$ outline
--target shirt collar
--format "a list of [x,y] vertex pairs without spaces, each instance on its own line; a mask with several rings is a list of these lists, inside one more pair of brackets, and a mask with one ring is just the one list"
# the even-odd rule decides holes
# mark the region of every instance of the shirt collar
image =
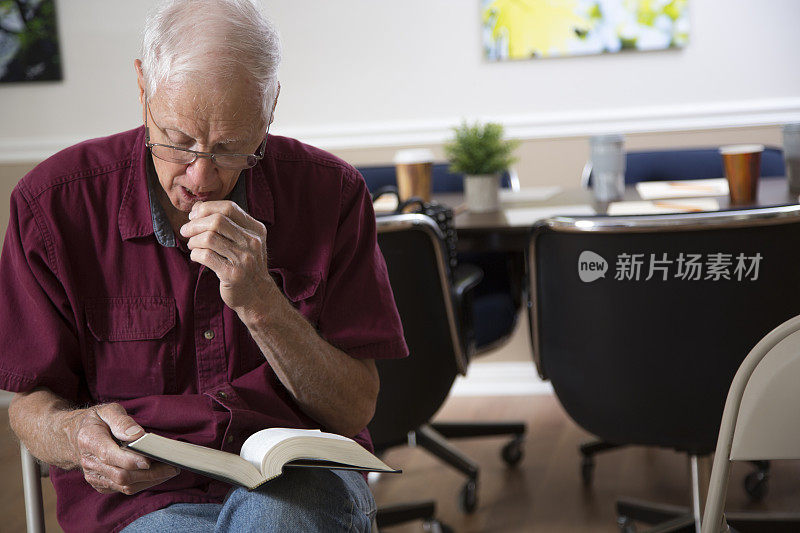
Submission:
[[[150,182],[148,170],[148,161],[151,157],[145,143],[144,126],[141,126],[136,133],[131,155],[132,164],[129,168],[125,190],[119,212],[118,224],[121,237],[125,240],[154,234],[159,243],[165,246],[174,246],[174,235],[163,210],[157,200]],[[243,171],[229,198],[252,216],[269,227],[274,224],[274,201],[269,183],[270,179],[264,169],[265,167],[270,177],[274,172],[269,171],[273,166],[264,165],[264,159],[256,167]]]

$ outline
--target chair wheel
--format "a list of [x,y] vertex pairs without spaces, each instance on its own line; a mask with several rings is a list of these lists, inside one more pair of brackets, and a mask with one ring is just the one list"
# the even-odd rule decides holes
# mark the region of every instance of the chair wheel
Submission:
[[617,516],[617,522],[620,532],[621,533],[636,533],[636,527],[633,521],[627,516]]
[[522,449],[523,440],[521,437],[517,437],[502,448],[501,456],[507,465],[511,467],[515,466],[519,463],[523,456],[523,447]]
[[744,487],[751,501],[756,502],[763,500],[768,491],[768,473],[760,470],[758,471],[752,472],[745,477],[744,483]]
[[595,464],[594,458],[590,456],[586,456],[582,459],[581,466],[581,475],[583,482],[584,486],[587,487],[591,485],[593,480],[593,475]]
[[453,529],[448,525],[444,524],[437,520],[432,520],[423,523],[423,527],[426,532],[431,533],[453,533]]
[[460,496],[460,502],[462,510],[467,513],[471,513],[474,512],[477,506],[477,483],[475,479],[471,479],[466,482],[461,491]]

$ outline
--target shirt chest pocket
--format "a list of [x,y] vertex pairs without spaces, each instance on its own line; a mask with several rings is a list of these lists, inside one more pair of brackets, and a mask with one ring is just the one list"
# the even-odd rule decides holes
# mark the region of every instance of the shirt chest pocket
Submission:
[[[298,272],[280,267],[270,267],[269,272],[284,296],[312,325],[317,326],[321,309],[322,296],[320,289],[322,273],[318,271]],[[265,363],[265,358],[257,344],[252,338],[246,327],[242,324],[241,328],[240,347],[242,351],[240,362],[239,372],[243,374]]]
[[269,273],[275,280],[282,292],[295,308],[312,324],[316,325],[321,306],[321,293],[319,289],[322,277],[322,273],[318,271],[299,272],[279,267],[269,268]]
[[88,369],[89,387],[96,398],[101,401],[125,400],[144,396],[174,393],[175,383],[176,340],[175,335],[176,307],[174,298],[156,297],[120,297],[90,300],[86,305],[88,336]]

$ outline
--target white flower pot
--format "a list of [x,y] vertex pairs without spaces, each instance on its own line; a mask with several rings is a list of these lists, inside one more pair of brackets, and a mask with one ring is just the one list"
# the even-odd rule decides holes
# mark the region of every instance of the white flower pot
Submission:
[[499,207],[499,175],[494,174],[490,175],[466,175],[464,178],[464,187],[467,206],[469,211],[478,213],[498,211]]

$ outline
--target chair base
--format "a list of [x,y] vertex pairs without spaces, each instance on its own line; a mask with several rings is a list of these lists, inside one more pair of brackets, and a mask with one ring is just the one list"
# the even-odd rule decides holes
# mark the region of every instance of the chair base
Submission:
[[[632,499],[624,499],[618,501],[616,506],[619,526],[622,533],[633,533],[637,531],[633,523],[635,521],[642,522],[646,524],[655,524],[652,528],[643,530],[647,533],[695,533],[695,521],[690,509],[686,507],[655,503]],[[800,531],[800,513],[726,513],[725,517],[728,524],[739,533],[790,533]]]
[[654,527],[645,531],[649,533],[671,533],[675,532],[686,533],[695,532],[695,521],[690,509],[685,507],[656,503],[633,499],[623,499],[617,501],[616,508],[618,524],[622,533],[633,533],[637,531],[633,523],[634,521],[654,525]]
[[588,487],[592,484],[595,465],[595,455],[603,452],[616,449],[626,445],[612,443],[602,440],[596,439],[580,444],[579,449],[582,457],[581,468],[581,475],[584,485]]
[[504,446],[501,452],[501,457],[510,466],[514,466],[522,459],[523,453],[522,444],[525,431],[525,424],[521,422],[498,423],[492,422],[483,423],[479,422],[460,423],[456,422],[438,422],[421,426],[409,435],[410,444],[421,447],[463,474],[468,478],[460,493],[460,507],[467,513],[473,512],[477,506],[477,485],[479,470],[478,465],[447,441],[448,438],[464,438],[509,435],[515,436],[513,440]]
[[436,506],[434,501],[422,501],[384,506],[379,508],[376,514],[376,523],[379,530],[383,528],[401,524],[417,520],[422,520],[425,530],[431,533],[447,533],[453,531],[450,527],[441,523],[435,518]]

